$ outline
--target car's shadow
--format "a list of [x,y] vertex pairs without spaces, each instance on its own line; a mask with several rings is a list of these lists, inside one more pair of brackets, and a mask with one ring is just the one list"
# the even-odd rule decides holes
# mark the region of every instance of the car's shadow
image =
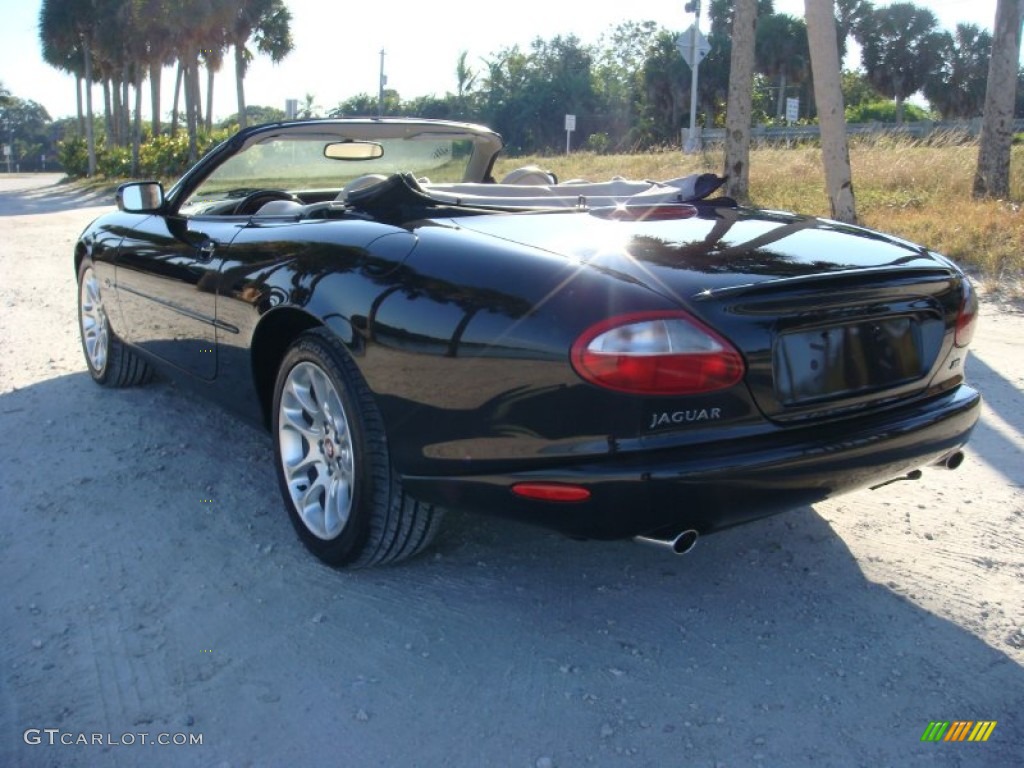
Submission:
[[[1024,743],[1018,715],[1024,674],[1015,662],[968,631],[867,579],[846,545],[813,509],[805,508],[708,537],[682,558],[629,542],[576,542],[527,526],[480,516],[454,515],[433,551],[404,565],[352,573],[324,568],[301,549],[280,506],[268,438],[164,383],[123,392],[99,389],[83,374],[74,373],[0,396],[0,428],[18,447],[4,456],[0,534],[4,663],[4,765],[45,758],[21,742],[21,730],[35,723],[84,731],[164,730],[204,731],[207,743],[196,752],[151,751],[153,765],[196,763],[324,765],[531,765],[548,755],[555,765],[1013,765]],[[1000,723],[986,744],[930,744],[919,740],[931,720],[995,720]],[[82,766],[97,753],[64,746],[60,760]],[[324,750],[343,746],[345,760],[324,762]]]

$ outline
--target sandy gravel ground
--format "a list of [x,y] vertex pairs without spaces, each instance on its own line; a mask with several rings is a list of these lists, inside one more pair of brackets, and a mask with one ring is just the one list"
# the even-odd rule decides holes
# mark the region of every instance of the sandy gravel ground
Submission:
[[[70,248],[82,227],[111,203],[57,186],[53,175],[0,179],[0,766],[523,766],[998,766],[1022,765],[1024,737],[1024,313],[987,302],[967,372],[987,397],[984,415],[961,471],[926,471],[924,480],[856,494],[712,536],[681,559],[630,543],[579,543],[528,527],[476,516],[456,516],[433,552],[400,567],[345,574],[322,567],[299,546],[279,502],[268,438],[164,382],[135,390],[105,391],[89,381],[78,342]],[[931,720],[993,720],[999,722],[987,743],[921,743],[922,732]],[[202,746],[141,744],[163,734],[201,736]],[[56,729],[53,743],[25,744],[25,729]],[[60,745],[83,734],[123,744]]]

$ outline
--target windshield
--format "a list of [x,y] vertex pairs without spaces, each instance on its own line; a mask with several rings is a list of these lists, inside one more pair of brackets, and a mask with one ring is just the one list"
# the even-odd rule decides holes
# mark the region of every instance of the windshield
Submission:
[[184,202],[180,211],[186,215],[201,212],[212,204],[228,199],[240,198],[256,190],[276,190],[294,193],[321,193],[318,197],[328,199],[353,180],[371,174],[389,175],[398,172],[409,172],[419,179],[434,182],[456,182],[466,180],[467,168],[473,153],[473,141],[462,138],[448,138],[434,133],[428,136],[374,140],[383,148],[378,157],[363,160],[335,159],[325,156],[325,148],[336,142],[338,138],[321,136],[275,137],[248,146],[216,168]]

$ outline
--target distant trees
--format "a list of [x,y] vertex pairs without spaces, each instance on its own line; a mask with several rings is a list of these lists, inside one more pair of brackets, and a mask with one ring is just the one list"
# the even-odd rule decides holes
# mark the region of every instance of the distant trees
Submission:
[[[13,162],[27,161],[36,163],[43,154],[52,152],[51,139],[49,132],[50,117],[45,108],[34,101],[21,98],[13,94],[0,81],[0,129],[2,129],[2,143],[11,145]],[[0,155],[0,163],[5,159]]]
[[[132,167],[136,167],[143,133],[157,135],[168,129],[161,121],[160,85],[164,67],[176,67],[169,133],[175,137],[183,123],[191,157],[205,144],[197,138],[213,129],[212,99],[216,73],[233,58],[238,112],[226,122],[233,130],[278,114],[247,106],[245,80],[250,63],[259,55],[279,62],[294,49],[287,0],[42,0],[38,26],[45,61],[74,77],[78,105],[77,132],[85,136],[94,172],[96,135],[103,136],[103,147],[130,148]],[[384,114],[467,120],[489,124],[501,132],[512,152],[532,153],[564,147],[564,114],[577,115],[573,146],[606,152],[677,144],[690,111],[690,73],[677,47],[679,31],[665,29],[650,21],[626,21],[609,31],[592,46],[571,35],[535,39],[530,45],[505,47],[473,62],[463,50],[451,64],[451,91],[404,100],[394,89],[385,91]],[[946,118],[971,118],[981,113],[993,38],[970,24],[949,32],[940,30],[932,11],[908,1],[877,7],[868,0],[832,0],[837,46],[842,53],[855,39],[861,46],[863,73],[845,73],[843,83],[847,119],[897,120],[926,114],[906,99],[923,92],[934,112]],[[733,65],[734,21],[738,7],[757,16],[749,121],[770,122],[784,116],[786,96],[801,96],[801,118],[816,119],[806,24],[802,18],[775,13],[774,0],[708,0],[710,53],[701,64],[697,98],[698,120],[706,126],[724,126]],[[377,115],[377,94],[360,93],[323,110],[310,99],[300,114]],[[148,80],[152,124],[141,125],[142,89]],[[101,119],[93,120],[93,84],[102,95]]]

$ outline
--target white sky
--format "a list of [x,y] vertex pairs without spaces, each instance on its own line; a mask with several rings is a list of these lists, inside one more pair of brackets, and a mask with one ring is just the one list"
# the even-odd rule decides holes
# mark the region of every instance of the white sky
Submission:
[[[681,31],[691,23],[692,15],[683,12],[684,0],[521,0],[490,3],[494,11],[486,12],[486,0],[469,3],[427,3],[414,0],[382,0],[361,4],[340,0],[285,0],[292,12],[295,51],[278,66],[260,58],[251,65],[246,81],[246,103],[284,108],[284,100],[314,94],[316,104],[328,108],[359,92],[377,93],[381,48],[386,49],[385,68],[389,88],[395,88],[403,99],[455,91],[455,64],[461,50],[469,51],[469,64],[479,72],[482,58],[514,43],[525,48],[534,37],[549,39],[557,34],[575,34],[585,43],[596,42],[602,33],[626,20],[653,20],[667,28]],[[41,58],[37,29],[40,0],[0,0],[0,81],[17,96],[38,101],[56,118],[75,114],[74,79],[47,66]],[[937,14],[943,27],[951,30],[959,22],[971,22],[991,30],[997,0],[918,0]],[[216,82],[214,116],[218,120],[236,112],[233,63],[230,56]],[[776,11],[802,16],[805,0],[775,0]],[[169,113],[173,71],[164,75],[165,95],[162,110]],[[148,90],[144,92],[144,114],[148,114]],[[701,29],[707,29],[706,3]]]

